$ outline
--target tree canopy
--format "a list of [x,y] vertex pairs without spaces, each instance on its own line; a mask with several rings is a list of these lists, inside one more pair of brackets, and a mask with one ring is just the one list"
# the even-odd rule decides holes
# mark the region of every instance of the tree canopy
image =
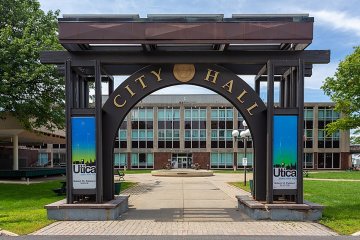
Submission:
[[64,127],[65,122],[64,105],[64,79],[59,74],[55,66],[42,65],[39,60],[39,55],[42,50],[58,50],[62,48],[58,41],[57,34],[57,17],[60,11],[44,13],[40,8],[40,3],[36,0],[0,0],[0,113],[0,117],[5,117],[10,113],[19,120],[26,129],[32,129],[44,126],[49,129],[60,128]]
[[[342,112],[344,116],[336,121],[327,125],[327,129],[329,133],[335,132],[337,130],[359,129],[360,125],[360,46],[354,47],[354,52],[346,57],[343,61],[341,61],[334,76],[326,78],[325,82],[322,88],[328,96],[330,96],[335,105],[335,110]],[[354,142],[360,143],[360,137],[352,138]],[[360,133],[360,129],[355,132]]]

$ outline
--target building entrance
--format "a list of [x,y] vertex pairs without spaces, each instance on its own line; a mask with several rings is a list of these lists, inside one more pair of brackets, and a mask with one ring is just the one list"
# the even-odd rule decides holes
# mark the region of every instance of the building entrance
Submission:
[[172,160],[171,165],[172,163],[172,168],[178,168],[182,169],[191,168],[192,164],[192,154],[173,154],[172,156]]
[[177,161],[178,163],[178,168],[188,168],[188,165],[190,165],[188,161],[188,158],[186,157],[178,157]]

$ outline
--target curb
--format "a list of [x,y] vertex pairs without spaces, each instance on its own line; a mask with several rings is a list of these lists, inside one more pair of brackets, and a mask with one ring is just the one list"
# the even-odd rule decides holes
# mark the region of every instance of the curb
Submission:
[[9,231],[4,230],[0,230],[0,236],[20,236],[17,234],[13,233]]

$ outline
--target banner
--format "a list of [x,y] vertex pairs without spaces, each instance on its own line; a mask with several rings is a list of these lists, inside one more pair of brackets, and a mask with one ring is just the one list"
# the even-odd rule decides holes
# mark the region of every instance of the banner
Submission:
[[298,116],[293,116],[280,115],[274,116],[273,149],[273,189],[297,189],[297,149],[298,145],[297,141],[298,121]]
[[96,148],[95,121],[95,117],[71,117],[72,137],[72,147],[72,165],[73,187],[75,189],[96,189]]

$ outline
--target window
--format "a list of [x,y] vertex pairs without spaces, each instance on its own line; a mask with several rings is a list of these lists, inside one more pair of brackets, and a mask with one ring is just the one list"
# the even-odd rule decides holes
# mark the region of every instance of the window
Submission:
[[314,168],[313,153],[304,153],[304,157],[303,168],[306,169],[312,169]]
[[318,153],[318,168],[324,168],[329,169],[334,168],[339,169],[340,167],[340,153]]
[[232,148],[233,146],[233,138],[231,132],[232,134],[233,126],[233,108],[231,107],[214,107],[212,108],[211,109],[211,148]]
[[211,165],[210,163],[212,169],[225,168],[233,168],[233,153],[228,153],[215,152],[211,153],[211,159],[210,157],[211,163]]
[[131,156],[131,168],[153,168],[154,164],[154,160],[153,153],[132,153]]
[[313,127],[314,129],[313,123],[314,125],[313,116],[313,107],[305,107],[304,110],[304,131],[305,137],[304,148],[313,148]]
[[340,116],[338,112],[334,111],[333,107],[319,107],[318,113],[319,117],[318,122],[318,147],[321,148],[339,148],[340,132],[338,131],[330,135],[327,134],[325,128],[326,130],[326,125],[332,122],[337,120]]
[[114,156],[114,168],[125,168],[123,167],[127,166],[127,153],[115,153]]
[[[254,156],[252,152],[247,152],[247,157],[246,155],[247,161],[247,165],[245,166],[249,167],[253,167],[253,160]],[[242,163],[242,159],[246,156],[244,155],[246,154],[239,152],[237,154],[237,167],[244,167]]]
[[190,107],[185,109],[185,148],[206,148],[206,108],[202,108]]
[[119,131],[118,139],[116,139],[115,146],[116,148],[120,148],[125,149],[127,148],[127,117],[126,117],[120,126]]
[[66,153],[64,152],[60,152],[58,149],[57,151],[55,150],[53,154],[53,162],[54,166],[65,166],[66,164]]
[[174,108],[171,107],[167,108],[158,108],[158,147],[161,148],[180,148],[180,109],[178,108]]
[[313,119],[313,107],[305,107],[304,110],[304,119],[314,120]]
[[[240,132],[247,129],[247,127],[243,126],[243,123],[244,119],[240,112],[238,112],[238,128],[239,132]],[[244,148],[245,145],[244,144],[244,139],[239,139],[237,140],[238,148],[240,149]],[[245,141],[247,144],[247,148],[252,148],[253,146],[253,142],[251,136],[246,140],[248,141]]]
[[43,166],[47,165],[49,161],[48,158],[48,154],[46,153],[39,153],[38,158],[37,166]]
[[153,108],[134,108],[131,112],[131,132],[132,148],[153,148]]

